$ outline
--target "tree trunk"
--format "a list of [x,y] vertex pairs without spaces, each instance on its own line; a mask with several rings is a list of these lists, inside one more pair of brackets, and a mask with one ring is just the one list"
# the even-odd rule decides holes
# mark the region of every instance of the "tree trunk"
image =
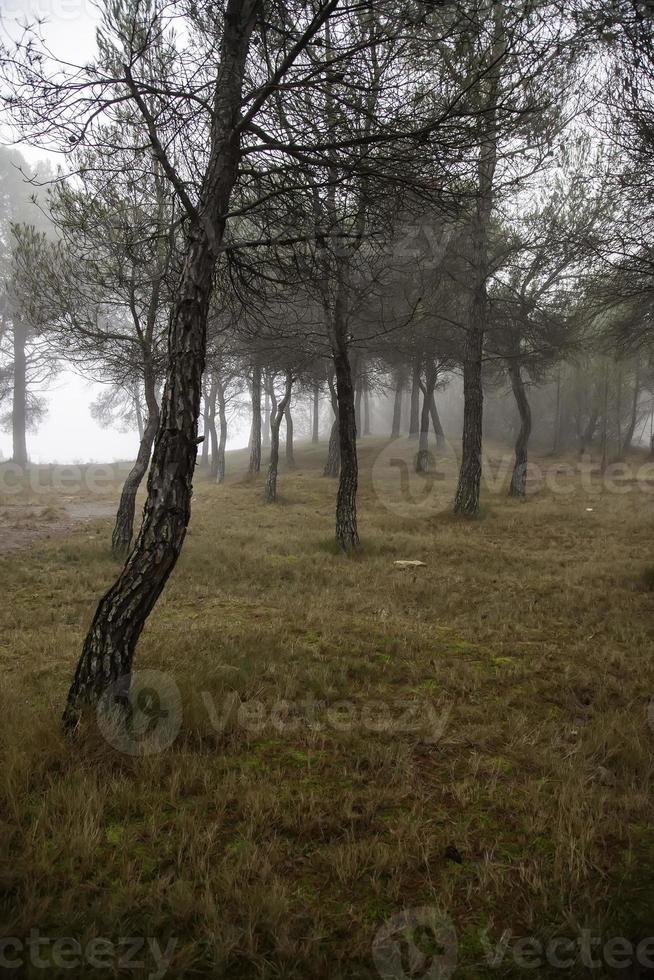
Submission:
[[430,406],[430,413],[436,441],[437,448],[442,448],[445,443],[445,435],[437,409],[434,393],[432,395]]
[[493,203],[493,188],[497,159],[497,106],[502,58],[505,48],[503,4],[492,4],[493,28],[492,67],[489,71],[487,96],[483,108],[487,111],[479,118],[482,127],[477,170],[477,194],[472,226],[472,294],[469,323],[464,347],[464,411],[461,464],[453,511],[460,514],[475,515],[479,508],[482,461],[482,427],[483,409],[482,360],[484,339],[488,316],[487,280],[489,271],[488,235]]
[[421,366],[419,360],[414,360],[412,367],[412,381],[410,407],[409,428],[409,438],[417,438],[419,433],[420,397],[420,376]]
[[531,411],[521,373],[520,365],[516,357],[511,357],[508,362],[508,368],[513,392],[520,417],[520,427],[515,445],[515,461],[509,491],[509,496],[516,497],[526,497],[526,482],[528,459],[528,446],[532,425]]
[[272,419],[269,390],[264,378],[264,412],[262,428],[262,447],[265,448],[270,445],[270,440]]
[[361,431],[361,413],[362,391],[362,379],[359,378],[355,386],[355,423],[357,432]]
[[416,472],[421,473],[428,473],[430,468],[430,457],[428,443],[431,404],[433,402],[437,373],[435,366],[432,361],[427,361],[425,368],[425,382],[421,386],[423,398],[420,421],[420,427],[418,451],[416,459]]
[[294,453],[294,438],[293,421],[291,411],[290,401],[287,401],[284,414],[286,427],[286,434],[285,455],[286,461],[289,466],[295,466]]
[[228,0],[216,82],[212,136],[207,169],[200,193],[197,216],[189,221],[184,260],[171,311],[168,343],[169,361],[142,525],[134,547],[118,579],[100,601],[81,654],[67,700],[63,723],[69,730],[77,725],[82,706],[97,703],[110,685],[117,683],[116,699],[125,701],[129,690],[134,651],[144,625],[174,567],[182,547],[190,517],[192,478],[197,456],[197,431],[206,345],[206,327],[215,266],[224,231],[230,198],[237,174],[240,151],[240,132],[235,128],[242,99],[242,85],[246,58],[257,7],[256,0]]
[[356,500],[358,487],[358,465],[356,445],[356,425],[354,389],[348,351],[347,330],[347,301],[348,277],[347,258],[337,257],[337,291],[333,314],[332,351],[334,361],[338,404],[340,471],[336,508],[336,541],[345,552],[350,551],[359,547]]
[[226,410],[225,391],[219,376],[216,376],[217,384],[217,395],[220,430],[216,461],[216,473],[215,475],[217,483],[222,484],[225,478],[225,455],[227,436],[227,421]]
[[593,440],[599,419],[599,412],[597,408],[593,406],[588,421],[582,433],[580,441],[579,455],[583,455],[586,450]]
[[552,450],[554,454],[558,453],[560,445],[560,430],[561,426],[560,419],[561,411],[560,407],[561,395],[561,368],[559,367],[557,374],[555,412],[553,442]]
[[28,462],[26,439],[27,417],[27,361],[26,354],[27,332],[21,317],[15,315],[13,319],[13,390],[12,413],[12,461],[22,467],[26,467]]
[[327,458],[323,473],[324,476],[333,477],[338,477],[340,466],[339,418],[338,399],[333,380],[330,377],[328,381],[332,406],[334,414],[334,420],[330,431],[330,435]]
[[315,383],[313,391],[313,406],[312,429],[312,444],[318,444],[319,440],[319,415],[320,393],[320,386]]
[[210,420],[209,416],[210,410],[208,404],[208,395],[205,389],[203,396],[203,432],[201,446],[201,458],[200,462],[202,467],[207,467],[209,462],[210,442],[209,438],[210,424]]
[[139,439],[139,443],[143,439],[145,426],[144,425],[143,416],[141,406],[140,394],[138,386],[135,386],[133,396],[134,406],[136,418]]
[[144,369],[144,386],[148,417],[139,446],[136,460],[124,483],[112,535],[112,552],[115,558],[124,558],[128,551],[132,540],[135,511],[136,495],[148,468],[152,451],[152,447],[159,423],[159,410],[155,390],[155,380],[151,364],[146,363]]
[[393,411],[391,434],[391,438],[399,438],[401,430],[402,408],[403,389],[404,387],[402,373],[398,370],[396,377]]
[[276,407],[275,415],[271,417],[271,446],[270,459],[265,492],[265,502],[270,503],[277,501],[277,481],[279,454],[279,435],[281,423],[287,410],[290,400],[293,380],[291,373],[287,371],[284,395]]
[[218,471],[218,438],[216,426],[216,409],[218,389],[218,382],[217,375],[214,371],[212,375],[208,396],[208,414],[209,440],[207,440],[205,434],[205,441],[210,441],[210,463],[209,474],[211,479],[216,480]]
[[251,394],[252,410],[251,441],[250,450],[249,473],[254,474],[260,472],[261,458],[261,383],[262,377],[260,364],[256,360],[253,366]]

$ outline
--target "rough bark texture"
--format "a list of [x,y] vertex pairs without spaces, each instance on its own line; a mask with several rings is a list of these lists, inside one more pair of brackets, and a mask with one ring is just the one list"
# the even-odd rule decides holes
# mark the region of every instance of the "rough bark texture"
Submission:
[[338,477],[340,466],[340,455],[338,398],[336,392],[333,380],[329,378],[329,385],[332,407],[334,414],[334,420],[330,431],[330,435],[327,458],[323,473],[324,476],[333,477]]
[[216,79],[211,147],[196,216],[189,222],[185,257],[171,315],[169,331],[169,363],[148,485],[148,492],[141,529],[134,547],[119,577],[100,602],[80,657],[68,697],[64,720],[67,729],[76,726],[82,705],[96,703],[110,684],[121,678],[122,693],[127,694],[135,647],[147,618],[164,587],[180,553],[189,520],[193,473],[197,450],[197,429],[206,346],[206,325],[215,266],[225,227],[225,219],[238,168],[240,137],[235,125],[238,120],[246,55],[257,9],[257,0],[228,0],[220,62]]
[[526,493],[526,483],[528,460],[528,444],[531,432],[532,422],[531,412],[519,363],[516,358],[511,358],[508,363],[508,368],[513,392],[520,417],[520,426],[515,445],[515,462],[509,489],[509,496],[516,497],[524,497]]
[[252,416],[249,469],[250,474],[258,473],[260,471],[261,459],[261,443],[262,439],[261,424],[261,366],[256,362],[253,367],[251,392],[252,412]]
[[279,436],[281,423],[289,405],[293,380],[291,374],[287,371],[284,395],[277,405],[274,416],[271,415],[271,447],[265,494],[265,502],[270,503],[277,501],[277,481],[279,454]]
[[22,467],[26,466],[28,461],[26,439],[27,417],[27,364],[26,351],[27,335],[22,318],[15,314],[13,321],[13,389],[12,412],[12,461]]
[[159,411],[155,401],[154,407],[150,412],[139,447],[137,458],[124,483],[112,535],[112,552],[115,557],[124,557],[128,550],[132,540],[135,511],[135,503],[138,490],[148,468],[154,440],[157,431],[159,420]]

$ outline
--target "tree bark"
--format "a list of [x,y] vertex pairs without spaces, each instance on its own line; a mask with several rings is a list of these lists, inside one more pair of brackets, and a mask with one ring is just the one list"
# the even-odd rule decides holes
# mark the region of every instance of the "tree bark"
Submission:
[[132,540],[135,511],[136,495],[149,466],[152,448],[159,422],[159,408],[156,397],[154,375],[151,364],[146,363],[144,375],[144,387],[148,416],[140,443],[136,460],[124,483],[112,535],[112,552],[115,558],[124,558],[128,551]]
[[134,651],[144,625],[174,567],[182,547],[190,517],[192,478],[197,456],[197,430],[206,347],[206,327],[215,266],[223,237],[230,198],[237,176],[240,151],[240,133],[236,126],[239,117],[246,57],[257,8],[257,0],[228,0],[214,95],[214,113],[208,163],[199,198],[197,213],[189,222],[184,260],[170,316],[169,337],[169,361],[142,525],[134,547],[118,579],[100,601],[80,657],[68,697],[63,721],[68,730],[77,726],[82,706],[96,704],[110,685],[120,679],[118,692],[124,699],[128,695]]
[[210,446],[210,456],[209,475],[214,481],[217,477],[218,467],[218,436],[216,426],[216,409],[218,389],[218,383],[217,374],[214,372],[211,377],[210,387],[208,394],[208,423]]
[[252,413],[251,439],[249,469],[250,474],[258,473],[260,471],[261,459],[261,382],[262,378],[261,367],[258,361],[255,361],[252,372],[252,384],[251,391]]
[[291,373],[287,371],[286,375],[284,395],[276,407],[275,415],[271,417],[271,446],[270,459],[266,484],[265,500],[268,504],[277,501],[277,483],[279,452],[279,437],[281,422],[285,415],[290,401],[293,379]]
[[320,395],[320,386],[315,383],[313,390],[313,406],[312,429],[312,444],[318,444],[319,440],[319,417]]
[[272,420],[270,401],[269,389],[264,377],[264,412],[262,430],[262,447],[267,448],[270,444],[270,440]]
[[472,294],[469,321],[464,350],[464,411],[461,464],[454,504],[454,512],[474,516],[479,508],[482,461],[482,429],[483,407],[482,368],[483,347],[488,315],[487,281],[489,270],[488,237],[493,201],[493,188],[497,159],[497,105],[502,56],[505,47],[502,3],[495,3],[492,8],[494,21],[492,49],[493,67],[488,74],[489,86],[480,125],[489,129],[481,133],[477,172],[477,193],[472,225]]
[[334,362],[338,403],[340,470],[336,509],[336,542],[346,553],[359,547],[356,500],[358,487],[358,463],[356,445],[356,425],[354,388],[348,351],[347,328],[347,292],[349,284],[348,277],[347,257],[337,257],[337,290],[333,313],[332,352]]
[[26,353],[27,333],[22,318],[16,314],[13,318],[13,390],[12,413],[12,461],[22,467],[26,467],[28,462],[26,439],[27,419],[27,362]]
[[141,407],[140,393],[137,385],[136,387],[135,385],[133,397],[138,432],[139,438],[139,442],[143,439],[145,428],[143,419],[143,415]]
[[445,437],[435,400],[435,396],[433,393],[430,404],[430,413],[436,441],[437,448],[442,448],[445,443]]
[[425,367],[425,382],[421,386],[423,398],[420,420],[420,427],[418,451],[416,459],[416,472],[421,473],[428,473],[430,466],[430,458],[428,440],[431,408],[437,376],[437,372],[433,362],[428,360]]
[[323,473],[324,476],[333,477],[338,477],[340,466],[339,420],[338,398],[332,377],[328,379],[332,407],[334,415],[334,420],[331,427],[327,458]]
[[526,481],[528,461],[528,446],[532,425],[531,409],[528,401],[519,363],[516,357],[511,357],[508,362],[508,368],[512,389],[520,416],[520,426],[515,445],[515,461],[509,491],[509,496],[516,497],[526,497]]

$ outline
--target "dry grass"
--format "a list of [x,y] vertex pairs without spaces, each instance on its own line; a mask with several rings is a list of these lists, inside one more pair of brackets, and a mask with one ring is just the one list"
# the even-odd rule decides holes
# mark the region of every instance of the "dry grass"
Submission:
[[[262,503],[263,476],[255,485],[243,478],[244,454],[232,454],[232,476],[223,488],[198,479],[194,515],[182,558],[143,635],[135,666],[169,672],[182,691],[183,726],[170,749],[144,758],[121,755],[91,730],[86,740],[71,746],[60,737],[58,722],[66,687],[97,599],[118,571],[108,552],[109,519],[0,560],[3,595],[0,641],[3,732],[1,874],[5,932],[23,938],[36,926],[44,936],[137,937],[177,938],[170,976],[243,978],[374,978],[371,942],[384,921],[401,909],[432,905],[453,919],[459,943],[457,978],[525,975],[509,958],[494,971],[485,965],[483,937],[577,935],[581,929],[638,940],[652,934],[654,841],[651,794],[653,732],[648,723],[648,702],[654,690],[654,592],[647,586],[654,498],[632,484],[630,493],[586,492],[574,476],[559,478],[569,495],[544,490],[524,504],[486,493],[483,519],[470,522],[439,514],[398,515],[383,504],[394,499],[394,474],[369,476],[381,443],[367,440],[362,449],[361,555],[349,560],[331,549],[334,483],[319,476],[324,449],[299,452],[296,470],[280,474],[281,503],[272,507]],[[428,567],[405,572],[392,566],[398,558],[421,558]],[[78,973],[50,966],[47,976],[96,976],[87,966]],[[453,469],[433,492],[451,498]],[[253,703],[261,702],[267,724],[256,726]],[[444,857],[449,846],[461,852],[461,864]]]

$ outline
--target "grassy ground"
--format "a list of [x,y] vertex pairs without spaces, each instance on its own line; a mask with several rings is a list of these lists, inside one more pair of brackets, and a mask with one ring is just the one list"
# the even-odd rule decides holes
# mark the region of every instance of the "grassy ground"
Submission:
[[[183,714],[178,735],[166,750],[141,757],[114,750],[95,729],[73,746],[60,737],[58,723],[66,688],[97,600],[119,570],[108,551],[111,521],[106,518],[1,559],[0,645],[2,736],[0,875],[4,932],[23,941],[35,927],[43,937],[73,937],[84,947],[95,936],[119,944],[128,936],[175,942],[168,976],[247,978],[326,978],[614,975],[610,965],[524,968],[519,939],[592,936],[594,955],[615,935],[635,943],[654,934],[653,838],[651,788],[654,735],[647,713],[654,686],[654,593],[648,587],[654,495],[629,482],[620,494],[574,475],[557,475],[563,494],[544,486],[526,502],[510,501],[499,487],[485,493],[481,520],[454,519],[445,506],[453,494],[454,465],[429,490],[430,508],[401,498],[397,467],[380,464],[381,442],[367,440],[361,451],[360,527],[364,551],[350,560],[331,548],[335,483],[320,476],[324,449],[299,451],[296,470],[280,472],[280,504],[262,503],[263,475],[254,485],[244,477],[244,454],[232,454],[229,482],[220,488],[198,477],[193,518],[181,560],[140,641],[136,667],[164,672],[179,686]],[[396,962],[378,932],[402,911],[426,907],[451,922],[456,935],[456,971],[433,966],[454,956],[452,935],[440,931],[441,949],[418,929],[403,935]],[[108,954],[104,968],[58,966],[57,952],[43,944],[47,977],[156,976],[149,945],[122,964]],[[427,567],[402,571],[393,562],[419,558]],[[501,941],[507,952],[494,968],[486,961]],[[411,478],[410,494],[428,492]],[[24,976],[46,976],[28,963]],[[419,927],[423,912],[406,920]]]

